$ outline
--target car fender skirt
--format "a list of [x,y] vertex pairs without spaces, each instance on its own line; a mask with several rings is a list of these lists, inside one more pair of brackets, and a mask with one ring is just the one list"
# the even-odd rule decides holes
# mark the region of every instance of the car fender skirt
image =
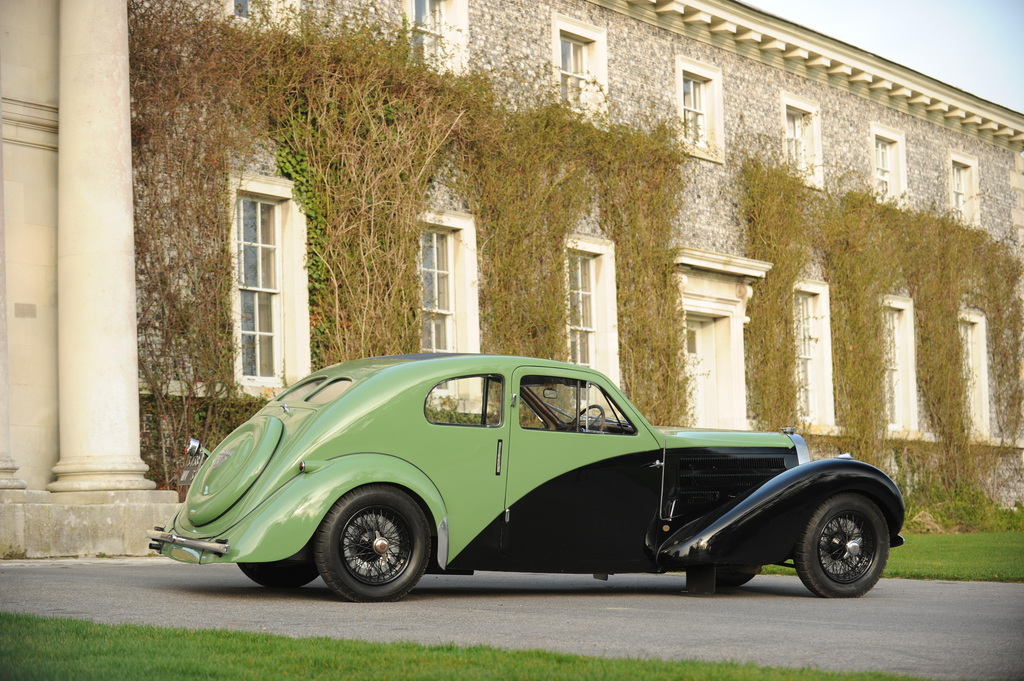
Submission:
[[658,561],[664,569],[682,568],[688,565],[724,564],[755,565],[779,563],[789,558],[798,537],[811,515],[826,498],[841,492],[861,493],[877,505],[887,520],[891,546],[902,544],[899,534],[904,518],[904,502],[898,488],[886,474],[869,464],[850,459],[827,459],[807,463],[788,470],[727,504],[672,531],[658,546]]

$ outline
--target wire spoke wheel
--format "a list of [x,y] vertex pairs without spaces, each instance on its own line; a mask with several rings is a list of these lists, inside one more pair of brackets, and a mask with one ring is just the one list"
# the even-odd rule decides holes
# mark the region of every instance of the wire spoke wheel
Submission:
[[342,532],[341,541],[341,550],[347,570],[357,579],[366,584],[385,584],[395,579],[408,567],[412,551],[411,531],[403,518],[387,508],[373,507],[353,516]]
[[821,597],[859,597],[871,590],[881,576],[887,562],[889,547],[888,525],[880,510],[871,500],[860,494],[843,493],[826,499],[811,516],[794,549],[793,558],[800,579],[811,592]]
[[874,556],[874,537],[870,526],[864,517],[854,512],[848,512],[835,516],[827,522],[821,533],[818,543],[818,555],[822,568],[828,576],[837,582],[846,584],[854,582],[865,574],[870,567]]
[[313,559],[320,576],[333,592],[344,599],[360,602],[400,601],[418,582],[426,568],[431,552],[430,529],[424,512],[413,498],[403,490],[387,485],[374,484],[354,489],[339,499],[322,520],[313,540]]

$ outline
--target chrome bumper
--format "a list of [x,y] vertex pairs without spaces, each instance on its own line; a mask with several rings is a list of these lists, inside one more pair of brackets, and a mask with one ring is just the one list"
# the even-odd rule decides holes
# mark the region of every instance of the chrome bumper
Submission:
[[165,531],[156,529],[147,531],[147,536],[153,541],[149,548],[160,551],[166,543],[176,547],[181,547],[210,552],[220,556],[228,553],[229,547],[226,541],[210,541],[190,539]]

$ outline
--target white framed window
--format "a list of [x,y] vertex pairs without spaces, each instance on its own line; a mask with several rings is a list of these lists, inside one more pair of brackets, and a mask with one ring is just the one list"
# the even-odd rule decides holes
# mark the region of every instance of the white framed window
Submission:
[[595,345],[594,282],[595,255],[578,251],[570,251],[568,267],[569,323],[568,331],[569,343],[569,361],[575,364],[591,367],[595,356],[593,350]]
[[607,240],[579,236],[570,239],[567,245],[567,330],[568,342],[567,355],[570,362],[599,369],[616,383],[619,379],[618,339],[614,244]]
[[280,291],[277,272],[280,268],[278,247],[279,231],[276,203],[251,196],[239,196],[237,207],[236,235],[240,305],[240,343],[243,377],[273,379],[278,374],[278,363],[275,358],[279,329],[279,297]]
[[799,172],[805,175],[809,184],[820,188],[824,181],[820,113],[820,107],[816,102],[790,93],[782,93],[782,112],[786,160]]
[[556,70],[560,95],[563,101],[584,111],[603,111],[605,107],[605,92],[608,86],[606,30],[553,12],[552,19],[552,57]]
[[872,158],[874,187],[876,192],[883,198],[896,197],[905,192],[907,188],[906,157],[905,135],[900,131],[872,122],[871,127]]
[[895,432],[918,432],[915,334],[913,301],[909,298],[893,296],[886,296],[884,302],[886,357],[885,395],[888,430]]
[[676,77],[678,108],[686,138],[697,150],[718,155],[724,150],[724,113],[722,105],[721,69],[681,56],[676,56]]
[[421,349],[425,352],[460,352],[475,353],[480,351],[479,306],[477,289],[478,275],[475,223],[471,215],[452,211],[427,212],[421,218],[424,224],[420,245],[420,267],[422,287],[422,312]]
[[226,15],[239,19],[249,19],[254,13],[263,14],[272,17],[278,17],[283,16],[287,13],[297,13],[300,9],[300,0],[221,0]]
[[972,434],[979,438],[986,438],[990,435],[989,408],[988,354],[987,345],[987,321],[984,315],[974,310],[961,311],[960,320],[960,330],[963,353],[964,376],[967,383],[967,404],[972,424]]
[[968,224],[976,225],[980,223],[979,187],[978,163],[977,158],[960,153],[951,151],[949,155],[950,181],[950,206],[956,216]]
[[753,294],[752,283],[764,277],[771,267],[770,263],[689,248],[681,248],[676,258],[681,300],[686,317],[686,327],[679,332],[685,334],[685,349],[687,353],[687,371],[690,379],[691,424],[700,427],[746,430],[750,428],[747,410],[744,341],[744,326],[750,321],[746,314],[747,304]]
[[234,244],[237,269],[237,292],[234,304],[238,350],[236,372],[243,387],[257,391],[280,388],[308,374],[310,370],[308,284],[305,269],[306,222],[304,217],[291,197],[291,182],[278,178],[246,176],[240,180],[234,206]]
[[468,35],[468,0],[406,0],[405,12],[411,27],[414,56],[437,68],[460,72],[465,69],[467,63]]
[[829,292],[828,285],[821,282],[804,281],[797,284],[794,294],[794,325],[797,364],[796,371],[798,415],[803,423],[821,426],[834,426],[834,406]]
[[421,240],[420,260],[423,297],[422,350],[426,352],[447,352],[453,350],[454,340],[454,301],[452,264],[454,260],[453,247],[454,238],[449,232],[431,229],[423,233]]

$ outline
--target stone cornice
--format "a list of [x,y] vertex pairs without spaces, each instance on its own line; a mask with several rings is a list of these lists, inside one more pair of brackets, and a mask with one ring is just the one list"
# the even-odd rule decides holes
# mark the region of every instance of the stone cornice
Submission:
[[690,248],[680,248],[675,259],[675,265],[749,278],[764,278],[767,272],[772,268],[772,263],[736,256]]
[[1016,151],[1024,150],[1024,115],[983,99],[871,53],[744,4],[730,0],[587,0],[593,3],[688,37],[702,41],[747,57],[850,92],[909,114]]

